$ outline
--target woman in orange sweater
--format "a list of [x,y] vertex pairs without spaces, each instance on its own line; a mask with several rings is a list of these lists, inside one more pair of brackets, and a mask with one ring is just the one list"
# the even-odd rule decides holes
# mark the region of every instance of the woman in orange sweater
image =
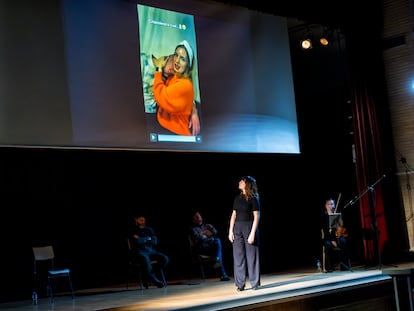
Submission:
[[173,68],[174,74],[164,81],[162,75],[162,68],[158,68],[154,75],[154,82],[153,89],[154,97],[158,105],[157,119],[161,126],[176,134],[183,135],[191,135],[189,124],[194,101],[194,92],[192,80],[193,51],[188,42],[185,40],[176,46],[174,56],[174,64]]

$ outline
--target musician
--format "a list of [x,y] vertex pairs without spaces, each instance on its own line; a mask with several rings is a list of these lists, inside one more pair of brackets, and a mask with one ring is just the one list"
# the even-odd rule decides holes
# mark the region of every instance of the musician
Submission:
[[321,227],[324,252],[324,272],[331,272],[335,270],[335,265],[338,261],[344,263],[339,267],[343,270],[348,270],[350,269],[345,263],[348,263],[348,234],[344,226],[342,217],[340,217],[336,223],[331,223],[329,215],[335,214],[337,210],[337,206],[335,206],[335,200],[331,198],[325,199],[324,211],[322,219],[322,227]]

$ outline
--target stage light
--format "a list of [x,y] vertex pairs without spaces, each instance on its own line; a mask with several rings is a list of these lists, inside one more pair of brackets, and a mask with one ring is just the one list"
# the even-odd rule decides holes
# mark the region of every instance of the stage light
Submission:
[[311,39],[308,38],[300,41],[300,45],[302,49],[307,50],[312,48],[312,43]]
[[329,46],[331,42],[332,38],[332,31],[325,27],[319,40],[320,44],[325,47]]
[[329,44],[329,39],[328,41],[327,37],[324,37],[324,36],[320,38],[319,41],[322,46],[328,46]]
[[310,28],[309,29],[309,25],[307,25],[307,27],[303,34],[302,39],[300,42],[300,46],[303,50],[307,50],[312,49],[313,45],[312,38],[313,40],[313,34]]

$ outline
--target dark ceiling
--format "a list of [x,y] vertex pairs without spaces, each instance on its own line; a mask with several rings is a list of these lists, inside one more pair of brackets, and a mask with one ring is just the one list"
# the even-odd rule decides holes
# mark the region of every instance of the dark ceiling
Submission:
[[370,21],[375,20],[381,15],[382,7],[382,1],[368,0],[361,1],[351,0],[330,1],[324,0],[298,0],[268,1],[234,0],[215,0],[213,1],[243,7],[250,9],[280,16],[296,18],[300,20],[304,20],[312,23],[316,23],[328,25],[335,27],[352,27],[355,25],[367,25]]
[[254,10],[276,15],[290,17],[294,17],[300,19],[313,19],[319,22],[331,20],[337,22],[338,18],[330,18],[331,14],[330,11],[333,11],[333,7],[335,6],[335,11],[340,9],[341,11],[346,10],[346,5],[348,5],[348,1],[343,1],[343,4],[336,2],[335,3],[326,1],[305,1],[301,0],[279,1],[275,2],[271,1],[262,1],[240,0],[214,0],[217,2],[225,3],[231,5],[242,6]]

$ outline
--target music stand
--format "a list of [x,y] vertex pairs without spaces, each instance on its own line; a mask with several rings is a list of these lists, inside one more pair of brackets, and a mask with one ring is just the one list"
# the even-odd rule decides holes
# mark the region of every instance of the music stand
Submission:
[[342,214],[340,213],[333,213],[328,215],[329,219],[329,228],[332,229],[337,229],[339,225],[340,227],[340,222],[342,218]]

